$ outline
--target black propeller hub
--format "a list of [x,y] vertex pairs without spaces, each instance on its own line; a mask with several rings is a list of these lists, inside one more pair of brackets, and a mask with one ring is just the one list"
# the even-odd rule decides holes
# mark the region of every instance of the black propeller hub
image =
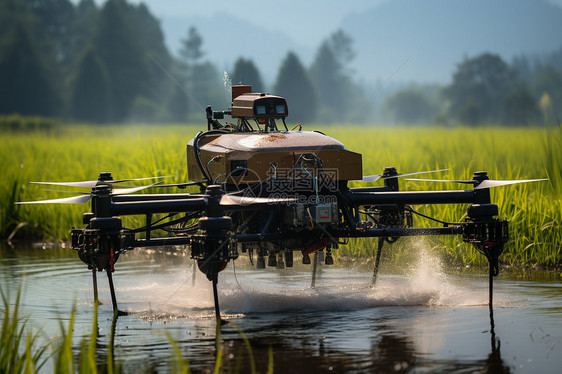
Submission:
[[394,167],[387,167],[384,169],[383,176],[384,177],[389,177],[398,175],[397,169]]
[[206,189],[205,194],[206,194],[205,198],[206,206],[206,217],[222,217],[224,213],[224,209],[220,204],[221,197],[224,195],[224,191],[220,185],[209,185]]
[[489,178],[486,171],[478,171],[480,172],[475,172],[473,175],[473,181],[475,181],[476,186],[485,180],[489,180]]
[[113,178],[111,173],[109,172],[100,172],[99,176],[98,177],[98,181],[101,182],[109,181],[113,181]]
[[[490,193],[489,189],[480,189],[475,191],[475,202],[479,204],[489,204],[491,201]],[[476,187],[486,180],[489,180],[489,178],[486,171],[474,172],[473,177],[474,187]]]
[[112,187],[108,185],[101,185],[92,188],[92,209],[94,213],[95,217],[112,217],[111,206],[111,195]]
[[397,169],[394,167],[386,167],[384,171],[382,176],[384,179],[384,184],[389,190],[393,191],[397,191],[399,190],[398,183],[398,179],[396,178],[391,178],[398,175]]

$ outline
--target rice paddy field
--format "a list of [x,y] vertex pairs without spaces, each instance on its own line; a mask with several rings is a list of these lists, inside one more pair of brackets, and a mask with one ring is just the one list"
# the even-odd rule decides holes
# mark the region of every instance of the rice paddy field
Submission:
[[[480,127],[474,128],[350,126],[305,126],[304,130],[319,130],[344,143],[348,149],[363,154],[363,174],[380,174],[386,166],[395,166],[400,173],[441,169],[450,169],[432,176],[442,179],[470,179],[475,171],[487,171],[490,179],[517,179],[550,178],[546,181],[492,189],[492,202],[499,205],[501,217],[510,221],[510,240],[500,259],[504,265],[555,268],[562,263],[562,128],[520,128]],[[187,182],[185,147],[187,142],[203,127],[191,125],[132,125],[110,126],[62,125],[48,130],[2,131],[0,153],[2,175],[0,181],[0,233],[3,239],[61,242],[69,241],[69,228],[81,226],[81,214],[89,208],[81,204],[67,205],[17,206],[13,202],[66,197],[70,195],[28,183],[32,181],[68,181],[96,179],[99,172],[110,171],[117,179],[172,175],[165,183]],[[468,245],[458,241],[445,239],[434,243],[435,250],[456,264],[485,265],[486,260]],[[446,221],[461,221],[467,207],[453,206],[420,206],[418,211]],[[369,240],[351,241],[347,247],[340,249],[340,254],[364,257],[372,255],[374,242]],[[435,189],[461,189],[460,185],[400,180],[401,190]],[[392,257],[400,256],[398,248],[386,255]]]
[[[498,281],[497,334],[490,312],[491,350],[479,352],[490,340],[482,331],[487,322],[485,283],[478,275],[482,269],[459,279],[464,269],[486,267],[486,259],[467,244],[452,238],[431,238],[421,244],[405,239],[384,248],[382,263],[389,267],[409,263],[420,268],[403,276],[386,273],[376,289],[364,283],[371,273],[375,240],[353,240],[336,253],[343,267],[324,273],[320,289],[309,290],[309,269],[292,274],[289,291],[281,292],[272,286],[290,279],[286,273],[258,273],[242,268],[222,276],[224,306],[235,311],[227,317],[233,324],[223,330],[214,326],[209,293],[184,290],[187,265],[183,262],[152,272],[153,260],[136,257],[121,260],[118,291],[125,308],[134,312],[115,323],[107,293],[103,288],[101,309],[91,303],[91,280],[84,273],[83,264],[64,248],[72,226],[81,227],[81,216],[90,205],[14,205],[18,201],[69,197],[55,188],[28,183],[32,181],[72,181],[96,179],[100,171],[110,171],[116,179],[172,175],[166,183],[187,182],[185,145],[203,127],[190,125],[133,125],[111,126],[60,125],[47,129],[35,128],[22,131],[0,130],[2,172],[0,180],[0,237],[15,242],[15,250],[5,247],[0,283],[3,321],[0,333],[0,372],[219,372],[283,372],[310,364],[314,371],[363,372],[359,368],[396,368],[396,362],[426,371],[452,372],[464,366],[471,372],[483,367],[495,372],[547,372],[559,367],[557,351],[559,344],[559,283],[547,283],[536,277],[526,283],[503,278]],[[559,270],[562,258],[562,128],[475,128],[348,126],[309,126],[304,130],[319,130],[344,143],[348,149],[363,154],[363,174],[380,174],[386,166],[395,166],[400,173],[442,169],[450,169],[432,176],[442,179],[470,179],[475,171],[487,170],[490,179],[550,179],[546,181],[495,188],[491,190],[492,202],[499,204],[500,216],[510,221],[510,240],[500,258],[504,268]],[[466,206],[417,206],[415,210],[445,221],[463,221]],[[458,189],[463,186],[400,179],[401,190]],[[428,330],[449,352],[439,352],[439,345],[425,352]],[[189,306],[166,305],[170,292],[183,288],[177,295]],[[29,242],[53,243],[51,251],[40,251]],[[411,261],[412,253],[422,247],[425,262]],[[368,272],[349,265],[349,261],[368,265]],[[271,304],[280,306],[266,314],[256,313]],[[318,354],[309,350],[321,336]],[[141,318],[143,314],[160,316],[149,322]],[[239,312],[240,299],[251,306]],[[443,299],[434,309],[433,294]],[[238,277],[248,292],[238,291]],[[447,272],[429,261],[443,262]],[[547,271],[551,278],[559,279],[559,272]],[[251,289],[248,284],[263,284],[263,289]],[[505,342],[501,357],[499,335]],[[26,280],[23,295],[16,291]],[[346,308],[337,308],[341,299]],[[45,330],[38,330],[36,325],[45,325]]]

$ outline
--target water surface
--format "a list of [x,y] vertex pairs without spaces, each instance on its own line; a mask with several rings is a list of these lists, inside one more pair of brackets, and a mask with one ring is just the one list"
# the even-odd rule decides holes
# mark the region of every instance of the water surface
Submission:
[[[488,303],[487,275],[452,274],[443,270],[438,261],[426,254],[405,275],[382,272],[375,287],[370,284],[370,270],[336,266],[322,268],[314,288],[310,287],[311,279],[310,266],[299,265],[292,269],[279,270],[275,269],[255,270],[242,258],[222,272],[219,280],[222,315],[231,323],[222,328],[221,337],[225,366],[248,372],[250,361],[240,330],[249,338],[258,371],[266,372],[271,348],[276,373],[327,372],[363,373],[367,372],[490,373],[557,373],[562,364],[562,285],[559,280],[545,281],[516,280],[503,276],[494,283],[494,327],[492,331]],[[180,253],[144,250],[125,254],[116,265],[114,277],[119,308],[129,313],[118,318],[114,333],[114,353],[124,372],[147,371],[167,372],[171,355],[171,346],[167,334],[178,341],[183,357],[188,360],[192,372],[212,372],[216,356],[214,311],[211,285],[201,274],[197,274],[193,285],[193,267],[191,261]],[[75,348],[79,351],[80,341],[89,335],[92,328],[93,302],[91,274],[71,250],[61,256],[61,250],[19,248],[3,249],[0,264],[0,283],[14,296],[19,286],[23,285],[22,315],[28,315],[33,327],[41,328],[44,340],[60,335],[60,321],[67,325],[72,306],[76,304]],[[100,363],[104,361],[112,336],[112,309],[106,274],[98,273],[100,298],[98,351]]]

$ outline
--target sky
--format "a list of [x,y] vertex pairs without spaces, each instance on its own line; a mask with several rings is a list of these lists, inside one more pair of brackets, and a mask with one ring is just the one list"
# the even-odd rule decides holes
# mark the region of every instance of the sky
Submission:
[[[252,41],[256,42],[256,38],[251,35],[231,35],[227,39],[229,15],[236,19],[236,24],[243,22],[258,27],[245,29],[246,34],[262,28],[269,33],[259,40],[267,43],[284,42],[279,39],[282,33],[290,38],[289,45],[301,58],[305,66],[310,64],[315,51],[323,40],[340,27],[344,19],[353,18],[381,4],[399,0],[286,0],[280,1],[260,0],[127,0],[131,3],[145,3],[154,15],[161,20],[167,43],[172,53],[177,55],[180,41],[184,36],[188,27],[198,22],[198,31],[205,31],[203,25],[213,29],[215,33],[232,42],[227,43],[208,33],[204,35],[204,49],[212,61],[222,70],[228,70],[239,55],[245,54],[257,63],[266,81],[273,83],[282,59],[287,51],[283,49],[277,56],[274,48],[269,48],[267,53],[256,53],[255,48],[248,46]],[[353,61],[351,68],[360,73],[372,83],[388,77],[405,61],[413,57],[395,80],[402,79],[407,80],[424,78],[428,81],[443,81],[448,79],[454,64],[443,56],[439,59],[446,67],[436,65],[432,68],[435,74],[428,74],[423,71],[426,50],[418,51],[415,46],[408,46],[412,51],[394,58],[392,54],[400,54],[398,49],[385,47],[384,59],[390,67],[384,67],[378,54],[377,59],[377,70],[364,68],[373,60],[365,51]],[[406,20],[406,16],[385,28],[386,32],[393,27],[404,27],[399,23]],[[384,32],[375,34],[374,38],[382,37],[391,40]],[[562,0],[546,0],[558,5],[562,8]],[[228,48],[239,45],[238,40],[248,48]],[[434,9],[425,9],[424,14],[435,14]],[[463,55],[457,55],[454,61],[460,61]],[[106,0],[94,0],[99,4],[103,4]],[[471,41],[465,39],[464,44],[469,45]],[[288,48],[286,41],[282,48]]]
[[[231,0],[143,0],[156,17],[162,18],[162,16],[172,17],[197,15],[209,17],[219,12],[229,13],[238,18],[246,20],[250,23],[272,30],[282,31],[302,44],[316,46],[328,35],[335,30],[346,15],[353,12],[359,12],[388,0],[285,0],[281,1]],[[129,0],[130,3],[139,3],[141,0]],[[100,4],[105,1],[95,0]],[[560,2],[562,5],[562,0],[555,0]]]
[[[158,18],[165,16],[170,17],[198,15],[208,17],[220,12],[230,13],[238,18],[247,19],[250,23],[273,30],[282,31],[303,44],[318,45],[326,36],[336,29],[346,15],[363,11],[390,0],[290,0],[276,1],[266,0],[261,1],[253,0],[127,0],[131,3],[145,3]],[[562,0],[547,0],[553,3],[562,6]],[[99,4],[103,4],[106,0],[94,0]],[[72,0],[77,3],[80,0]]]
[[[266,0],[262,1],[248,0],[142,0],[158,18],[164,15],[171,17],[181,15],[198,15],[209,17],[218,12],[225,12],[230,13],[238,18],[247,19],[250,23],[273,30],[281,30],[302,44],[317,46],[328,34],[335,30],[346,15],[366,10],[389,0],[290,0],[276,1]],[[562,0],[548,0],[551,2],[562,6]],[[128,0],[132,3],[139,3],[141,0]],[[97,0],[96,3],[103,3],[103,0]]]

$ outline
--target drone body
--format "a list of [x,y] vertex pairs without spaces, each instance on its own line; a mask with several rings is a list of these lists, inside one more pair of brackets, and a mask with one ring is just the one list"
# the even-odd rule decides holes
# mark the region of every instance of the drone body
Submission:
[[[91,194],[68,199],[50,200],[44,202],[84,202],[92,199],[92,211],[84,214],[85,229],[72,229],[72,247],[92,271],[95,296],[97,300],[96,271],[106,271],[109,279],[114,311],[118,311],[111,273],[120,255],[135,248],[170,245],[188,245],[200,269],[213,283],[216,317],[220,320],[217,286],[219,272],[245,252],[258,269],[267,266],[293,266],[293,251],[302,251],[303,263],[311,263],[309,255],[324,251],[326,264],[333,264],[331,252],[349,237],[378,237],[379,241],[373,277],[375,283],[383,242],[392,242],[402,236],[427,235],[461,235],[464,241],[473,244],[490,261],[490,306],[492,277],[498,273],[498,258],[508,238],[507,221],[496,218],[499,208],[490,201],[489,188],[518,181],[490,181],[485,172],[476,172],[471,181],[453,181],[472,185],[472,190],[399,192],[398,174],[395,168],[386,168],[381,175],[363,176],[361,155],[346,149],[342,143],[319,132],[289,131],[284,120],[289,112],[286,101],[281,97],[250,92],[251,86],[234,86],[230,111],[214,112],[207,106],[207,131],[200,133],[187,144],[187,175],[192,182],[174,185],[183,189],[188,185],[199,185],[201,193],[149,194],[129,194],[155,185],[124,189],[113,188],[119,181],[114,181],[110,173],[101,173],[96,181],[57,184],[92,187]],[[463,204],[468,206],[465,221],[438,227],[414,227],[413,215],[418,213],[412,207],[421,204]],[[146,226],[135,228],[124,228],[120,216],[141,215],[146,216]],[[349,181],[371,182],[383,178],[385,186],[375,187],[349,188]],[[164,218],[152,223],[153,214],[165,214]],[[236,123],[220,123],[226,114]],[[167,234],[154,237],[151,233],[161,229]],[[318,257],[314,256],[314,270]]]

